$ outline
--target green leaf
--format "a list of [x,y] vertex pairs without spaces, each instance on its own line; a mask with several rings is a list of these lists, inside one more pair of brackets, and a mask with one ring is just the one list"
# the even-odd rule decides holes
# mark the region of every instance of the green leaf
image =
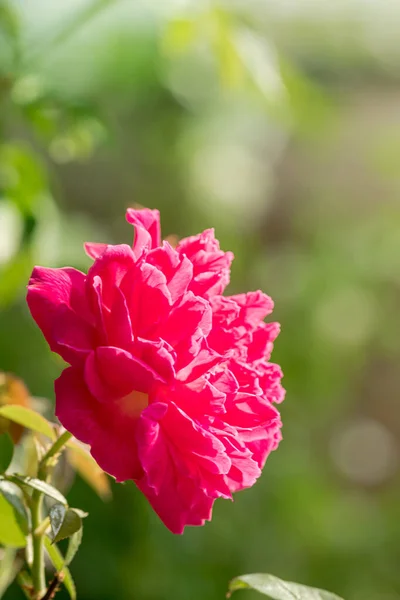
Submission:
[[52,426],[42,415],[26,407],[15,405],[7,405],[0,407],[0,417],[6,418],[31,430],[46,436],[55,441],[56,436]]
[[17,549],[13,548],[4,548],[2,556],[0,563],[0,598],[2,598],[5,591],[10,586],[12,582],[15,578],[17,574],[19,566],[16,560]]
[[[53,542],[57,542],[71,536],[82,528],[82,517],[73,509],[67,509],[63,515],[62,505],[54,505],[50,511],[50,517],[53,535]],[[53,526],[52,516],[52,512],[55,517]]]
[[0,473],[4,473],[7,469],[12,461],[14,450],[14,445],[12,439],[8,433],[0,434]]
[[25,535],[28,535],[29,529],[27,512],[24,504],[21,498],[19,489],[8,481],[0,480],[0,493],[8,502],[14,509],[16,518],[21,528]]
[[18,44],[20,20],[14,6],[9,2],[0,2],[0,37],[1,53],[0,76],[0,95],[3,92],[2,87],[8,89],[9,82],[12,78],[13,72],[16,67],[16,59],[18,52],[19,44]]
[[173,55],[180,54],[186,51],[195,40],[198,34],[198,28],[197,23],[195,20],[187,18],[178,18],[171,20],[167,23],[162,40],[162,47],[164,52],[169,55]]
[[210,12],[209,17],[213,25],[214,35],[211,41],[218,64],[221,83],[226,87],[231,88],[239,87],[245,81],[246,72],[244,64],[237,47],[235,36],[236,28],[233,23],[231,14],[218,8],[216,8]]
[[63,582],[70,596],[71,600],[76,600],[76,590],[75,585],[70,572],[65,563],[64,558],[56,545],[52,544],[51,540],[45,535],[45,547],[51,561],[55,568],[58,573],[63,573],[64,577]]
[[63,495],[55,488],[49,484],[39,479],[33,478],[26,476],[16,475],[8,476],[8,480],[20,486],[26,486],[43,493],[48,496],[52,498],[58,502],[62,504],[67,505],[67,501]]
[[250,574],[235,578],[230,583],[227,598],[235,591],[242,589],[253,589],[267,596],[273,600],[343,600],[335,594],[322,590],[305,586],[300,584],[284,581],[274,576],[267,574]]
[[70,537],[67,552],[65,558],[65,564],[68,565],[72,562],[78,550],[82,540],[83,534],[83,526],[79,530]]
[[72,561],[81,543],[83,534],[82,519],[89,514],[79,509],[68,509],[63,505],[57,503],[51,507],[49,514],[51,527],[52,531],[53,543],[57,542],[68,537],[70,538],[66,556],[65,559],[65,565],[69,565]]
[[0,30],[6,32],[10,38],[17,38],[19,31],[19,20],[16,12],[14,8],[8,3],[1,3],[0,8]]
[[6,546],[17,548],[24,547],[26,543],[24,532],[22,530],[17,518],[16,513],[13,507],[1,494],[0,496],[0,544]]

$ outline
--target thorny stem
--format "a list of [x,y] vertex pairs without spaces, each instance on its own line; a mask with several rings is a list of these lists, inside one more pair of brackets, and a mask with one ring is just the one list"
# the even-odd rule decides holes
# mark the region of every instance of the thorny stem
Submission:
[[[44,597],[46,590],[46,586],[44,556],[44,537],[46,528],[42,528],[42,509],[43,493],[35,489],[32,494],[31,505],[31,511],[33,550],[33,561],[31,569],[33,588],[33,596],[34,600],[39,600]],[[42,458],[39,464],[38,475],[39,479],[46,481],[48,474],[48,468],[53,459],[62,449],[72,436],[69,432],[65,431],[54,443]]]
[[61,574],[56,574],[50,584],[45,595],[46,596],[43,596],[42,600],[52,600],[57,592],[59,588],[63,578]]

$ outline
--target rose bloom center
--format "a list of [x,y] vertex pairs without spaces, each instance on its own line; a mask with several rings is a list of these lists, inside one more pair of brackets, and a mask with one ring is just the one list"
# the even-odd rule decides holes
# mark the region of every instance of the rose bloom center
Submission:
[[127,416],[132,417],[138,418],[143,410],[148,406],[149,402],[149,398],[148,394],[142,392],[136,391],[132,391],[131,393],[121,398],[118,402],[121,412]]

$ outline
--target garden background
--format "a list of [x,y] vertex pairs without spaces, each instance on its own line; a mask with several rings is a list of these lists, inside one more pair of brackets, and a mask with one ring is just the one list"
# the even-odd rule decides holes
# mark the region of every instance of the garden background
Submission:
[[[282,408],[284,440],[255,487],[237,495],[234,502],[216,501],[213,522],[175,537],[162,524],[133,484],[112,485],[113,501],[103,503],[81,479],[74,481],[70,502],[88,511],[84,543],[72,568],[81,600],[205,600],[224,599],[229,579],[245,572],[270,572],[283,578],[329,589],[349,600],[396,600],[400,594],[400,451],[400,315],[400,47],[398,42],[400,3],[388,0],[274,0],[179,1],[160,0],[0,1],[0,369],[22,377],[34,397],[54,399],[53,382],[63,365],[49,350],[25,305],[25,287],[33,265],[88,267],[82,248],[83,241],[131,242],[132,228],[124,222],[124,209],[135,204],[160,209],[164,235],[186,236],[214,226],[223,249],[235,251],[230,293],[261,288],[275,299],[275,317],[283,326],[272,358],[283,366],[287,396]],[[8,600],[23,598],[14,586],[3,596]],[[252,600],[257,594],[240,592]]]

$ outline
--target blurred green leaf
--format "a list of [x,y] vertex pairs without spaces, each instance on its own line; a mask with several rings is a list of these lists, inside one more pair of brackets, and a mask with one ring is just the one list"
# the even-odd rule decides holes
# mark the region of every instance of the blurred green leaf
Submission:
[[72,440],[67,443],[68,449],[68,458],[72,466],[79,474],[97,493],[103,500],[108,500],[111,496],[111,490],[108,477],[92,457],[87,450],[75,441]]
[[39,99],[43,91],[43,84],[41,78],[38,76],[30,73],[16,80],[11,91],[12,100],[17,104],[23,106],[27,104],[29,105]]
[[[2,87],[8,88],[10,82],[9,78],[16,67],[16,60],[18,49],[18,42],[20,25],[18,16],[14,6],[5,0],[1,0],[0,5],[0,53],[1,59],[0,64],[0,93]],[[1,76],[2,74],[6,75],[4,79]]]
[[67,505],[67,501],[61,493],[56,489],[48,483],[38,479],[26,476],[16,475],[12,475],[8,477],[8,480],[20,486],[25,486],[43,493],[49,497],[52,498],[58,502]]
[[19,31],[19,20],[16,12],[9,1],[8,3],[6,0],[1,0],[0,5],[0,30],[6,32],[10,38],[17,38]]
[[289,108],[291,121],[294,127],[307,135],[311,135],[327,122],[328,117],[333,117],[333,105],[332,100],[327,94],[322,87],[312,81],[308,78],[291,63],[279,56],[279,68],[282,81],[286,89],[289,100]]
[[32,269],[32,258],[29,250],[20,250],[17,255],[10,260],[2,268],[0,265],[0,307],[4,307],[11,303],[20,292],[26,284]]
[[64,107],[60,107],[44,102],[34,102],[23,107],[24,115],[39,137],[47,141],[53,139],[59,130],[60,126],[60,122],[64,114]]
[[0,146],[0,194],[14,202],[23,215],[30,215],[34,213],[36,205],[49,193],[45,169],[38,157],[26,144],[14,142],[16,143],[7,143]]
[[15,511],[9,502],[0,494],[0,544],[6,546],[17,548],[24,547],[26,543],[25,536],[18,521]]
[[17,580],[18,584],[25,596],[29,600],[32,598],[33,582],[30,573],[25,569],[18,572]]
[[90,21],[98,16],[102,11],[111,7],[120,0],[93,0],[83,4],[82,10],[76,10],[73,15],[69,18],[67,22],[63,22],[61,30],[55,32],[55,35],[52,41],[52,46],[56,48],[61,44],[66,42],[69,38],[73,36]]
[[63,582],[70,596],[71,600],[76,600],[76,590],[75,585],[70,572],[65,563],[64,558],[56,545],[52,543],[50,539],[46,535],[45,540],[45,547],[51,561],[56,570],[57,573],[63,573],[64,577]]
[[234,23],[228,11],[224,11],[219,8],[211,11],[209,16],[210,22],[210,30],[213,32],[211,41],[219,67],[219,74],[222,85],[229,88],[234,88],[240,86],[244,82],[246,75],[246,70],[238,50],[235,37],[236,32]]
[[219,65],[219,73],[221,82],[224,87],[231,88],[239,87],[244,81],[246,76],[246,72],[234,40],[227,31],[221,32],[215,44],[216,55]]
[[16,517],[23,532],[28,536],[29,530],[28,515],[24,504],[19,491],[18,487],[7,481],[0,481],[0,493],[9,503],[14,509],[16,514]]
[[15,577],[17,573],[19,566],[16,560],[17,549],[13,548],[5,548],[1,550],[2,554],[0,564],[0,598],[2,598],[4,593],[11,584]]
[[37,433],[44,435],[54,441],[56,436],[52,426],[42,415],[26,407],[14,405],[8,405],[0,407],[0,417],[4,417],[29,429]]
[[51,156],[55,162],[63,164],[75,160],[86,160],[91,157],[94,151],[105,137],[105,129],[99,120],[87,117],[74,120],[73,124],[59,132],[54,136],[50,143],[49,150]]
[[176,18],[168,21],[164,30],[161,42],[163,51],[169,55],[174,55],[179,54],[187,50],[192,43],[196,40],[198,33],[198,29],[196,21],[190,18]]
[[285,581],[268,574],[250,574],[235,578],[230,582],[229,587],[228,597],[234,592],[241,589],[251,589],[257,591],[273,600],[343,600],[336,595],[326,591],[308,587],[295,583]]
[[67,552],[65,558],[65,565],[69,565],[74,558],[77,552],[82,541],[83,533],[83,527],[82,527],[77,531],[69,538],[69,542]]
[[12,439],[8,433],[0,434],[0,473],[4,473],[7,469],[12,461],[14,450],[14,445]]

